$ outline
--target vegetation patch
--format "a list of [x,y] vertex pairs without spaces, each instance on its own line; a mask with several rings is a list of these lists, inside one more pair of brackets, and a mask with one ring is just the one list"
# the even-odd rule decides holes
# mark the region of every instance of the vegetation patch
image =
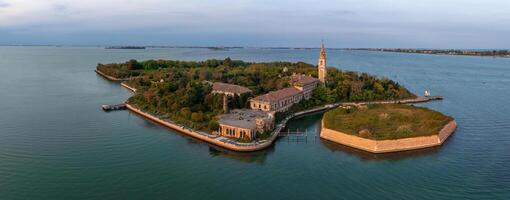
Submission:
[[[97,64],[97,70],[107,75],[117,78],[131,79],[125,83],[137,90],[136,94],[129,99],[129,103],[144,111],[164,119],[168,119],[184,126],[198,130],[211,131],[217,129],[216,116],[222,113],[222,95],[212,93],[211,83],[220,82],[244,86],[252,90],[252,94],[230,97],[229,108],[248,108],[248,100],[253,97],[290,86],[290,77],[294,74],[303,74],[317,77],[317,66],[301,62],[274,62],[260,63],[246,62],[227,58],[223,60],[189,61],[167,60],[151,60],[143,61],[131,60],[124,63],[102,64]],[[392,100],[415,98],[416,96],[394,81],[369,75],[365,73],[359,73],[339,70],[329,66],[326,86],[315,89],[312,98],[301,102],[293,107],[291,111],[297,111],[317,106],[344,101],[359,101]]]
[[396,104],[378,104],[363,107],[338,108],[325,113],[323,120],[326,128],[369,139],[378,140],[396,139],[422,136],[427,136],[439,133],[442,128],[453,119],[438,112],[427,108],[410,105]]

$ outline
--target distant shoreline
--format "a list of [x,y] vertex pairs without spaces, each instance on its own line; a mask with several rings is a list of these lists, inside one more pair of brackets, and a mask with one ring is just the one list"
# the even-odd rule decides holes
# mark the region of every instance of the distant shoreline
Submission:
[[[412,48],[361,48],[339,47],[330,47],[326,50],[362,51],[376,51],[383,52],[406,53],[440,55],[474,56],[483,57],[493,57],[510,58],[510,50],[502,49],[486,49],[482,50],[462,49],[434,49]],[[132,46],[123,46],[115,47],[104,45],[35,45],[13,44],[0,44],[0,47],[4,46],[5,47],[91,47],[109,49],[138,49],[161,48],[177,49],[184,48],[184,49],[188,48],[216,50],[243,49],[258,49],[281,50],[317,50],[320,48],[314,47],[285,47],[269,46],[265,47],[261,46],[203,46],[169,45],[149,45],[133,46],[134,48],[129,48]]]
[[493,57],[510,58],[510,50],[475,50],[453,49],[446,50],[436,49],[408,49],[394,48],[396,49],[390,48],[347,48],[344,50],[355,51],[373,51],[384,52],[405,53],[420,54],[443,55],[468,56],[489,57]]

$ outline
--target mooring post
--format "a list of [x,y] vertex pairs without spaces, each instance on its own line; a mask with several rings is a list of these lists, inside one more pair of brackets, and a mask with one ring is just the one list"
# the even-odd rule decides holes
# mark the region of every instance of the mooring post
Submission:
[[307,143],[307,138],[308,134],[307,133],[307,129],[305,129],[305,143]]

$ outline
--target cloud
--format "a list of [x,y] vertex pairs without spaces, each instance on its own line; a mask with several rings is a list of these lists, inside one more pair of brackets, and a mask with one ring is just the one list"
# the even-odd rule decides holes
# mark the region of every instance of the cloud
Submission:
[[0,2],[0,8],[5,8],[10,6],[10,4],[5,2]]
[[[26,38],[45,33],[49,38],[63,35],[70,40],[104,41],[109,38],[102,38],[105,32],[111,32],[116,37],[142,40],[147,41],[151,38],[158,41],[165,41],[165,35],[169,36],[167,41],[185,41],[203,40],[213,34],[218,41],[229,42],[227,38],[235,36],[240,43],[244,41],[267,40],[274,38],[291,43],[304,45],[322,38],[336,38],[344,44],[353,41],[374,43],[382,39],[392,42],[406,44],[419,43],[417,37],[438,38],[443,36],[458,37],[455,41],[466,38],[464,44],[471,42],[473,38],[480,37],[489,44],[489,40],[507,41],[503,38],[487,38],[483,35],[498,35],[510,34],[510,27],[506,24],[510,19],[507,9],[510,5],[508,1],[487,0],[483,2],[472,0],[453,0],[449,1],[433,0],[424,1],[390,0],[324,0],[320,1],[304,0],[218,0],[211,1],[191,0],[89,0],[85,1],[73,0],[0,0],[0,28],[11,33],[10,41],[20,41],[27,40],[19,36],[17,40],[15,35],[22,35]],[[6,40],[0,32],[0,43]]]

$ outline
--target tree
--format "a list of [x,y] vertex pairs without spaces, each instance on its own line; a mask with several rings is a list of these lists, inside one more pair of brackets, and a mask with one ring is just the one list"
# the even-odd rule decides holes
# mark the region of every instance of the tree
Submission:
[[191,120],[194,122],[202,122],[204,119],[203,113],[201,112],[193,112],[191,115]]
[[181,116],[185,119],[189,119],[191,115],[191,113],[190,108],[186,107],[182,108],[181,108],[180,112],[179,112]]
[[138,61],[134,59],[129,60],[126,64],[127,68],[127,70],[137,70],[142,69],[143,66]]
[[375,90],[377,94],[383,94],[385,89],[384,88],[379,82],[375,82],[373,87]]
[[223,61],[223,65],[228,67],[232,67],[232,61],[230,57],[229,57],[225,58],[225,60]]
[[220,127],[218,122],[214,120],[210,120],[208,124],[208,126],[209,130],[214,131],[218,130],[219,128]]

